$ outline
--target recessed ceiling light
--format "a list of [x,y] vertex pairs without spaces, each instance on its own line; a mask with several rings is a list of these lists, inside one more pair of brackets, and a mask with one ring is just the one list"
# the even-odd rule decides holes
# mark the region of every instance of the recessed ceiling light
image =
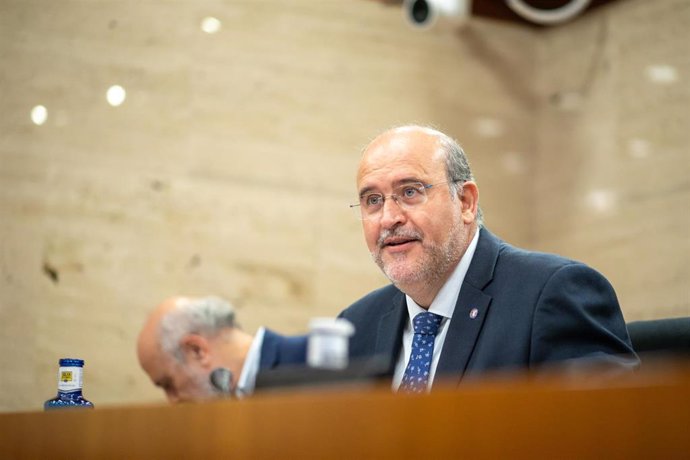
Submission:
[[201,28],[205,33],[212,34],[216,33],[220,30],[222,25],[220,20],[214,17],[207,17],[202,20],[201,24]]
[[42,105],[38,105],[33,107],[31,111],[31,119],[33,123],[39,126],[43,125],[46,121],[48,116],[48,112],[46,107]]
[[616,205],[617,197],[615,193],[610,190],[599,189],[590,191],[587,197],[587,201],[588,205],[598,212],[603,213],[611,211]]
[[672,66],[668,65],[651,65],[646,68],[645,72],[648,79],[652,82],[658,84],[670,84],[675,83],[678,79],[678,73],[676,68]]
[[126,97],[126,91],[122,86],[118,85],[113,85],[107,90],[106,97],[107,101],[110,105],[115,107],[121,105],[125,101]]
[[651,143],[643,139],[638,138],[634,138],[629,140],[628,147],[628,152],[631,157],[640,159],[645,158],[649,156],[651,152]]
[[513,175],[521,175],[527,173],[527,166],[523,156],[519,153],[515,152],[506,152],[501,159],[501,163],[505,171]]
[[499,120],[494,118],[488,117],[483,117],[475,120],[474,125],[475,130],[480,136],[490,138],[496,138],[501,136],[504,132],[504,127],[503,123]]

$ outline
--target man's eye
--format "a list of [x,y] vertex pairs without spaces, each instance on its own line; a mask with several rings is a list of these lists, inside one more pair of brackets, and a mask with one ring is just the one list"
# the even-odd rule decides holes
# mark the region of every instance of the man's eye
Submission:
[[381,204],[382,200],[382,195],[373,194],[372,195],[368,195],[365,200],[365,204],[368,206],[376,206]]
[[416,187],[412,186],[408,186],[404,188],[403,187],[402,193],[403,197],[408,198],[412,198],[418,195],[420,192]]

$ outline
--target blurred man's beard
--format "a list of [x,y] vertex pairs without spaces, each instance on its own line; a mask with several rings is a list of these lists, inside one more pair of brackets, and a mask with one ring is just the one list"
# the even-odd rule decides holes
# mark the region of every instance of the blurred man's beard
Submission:
[[206,400],[218,397],[219,395],[217,391],[213,386],[210,380],[209,375],[201,372],[199,373],[195,373],[189,377],[194,382],[195,394],[195,399],[202,400]]

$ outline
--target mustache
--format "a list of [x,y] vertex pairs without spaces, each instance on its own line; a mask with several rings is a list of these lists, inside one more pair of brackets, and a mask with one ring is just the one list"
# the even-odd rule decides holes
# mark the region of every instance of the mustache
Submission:
[[377,247],[382,248],[386,239],[393,237],[422,240],[423,236],[421,232],[417,230],[413,229],[407,229],[399,227],[391,229],[384,229],[380,234],[377,240]]

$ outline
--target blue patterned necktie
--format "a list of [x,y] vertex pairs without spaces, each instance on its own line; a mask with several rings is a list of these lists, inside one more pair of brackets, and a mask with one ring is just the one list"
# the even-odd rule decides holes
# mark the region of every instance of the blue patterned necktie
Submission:
[[418,393],[426,391],[427,385],[429,378],[435,339],[436,334],[443,317],[429,312],[423,312],[416,315],[413,321],[414,333],[411,354],[400,385],[399,390],[403,392]]

